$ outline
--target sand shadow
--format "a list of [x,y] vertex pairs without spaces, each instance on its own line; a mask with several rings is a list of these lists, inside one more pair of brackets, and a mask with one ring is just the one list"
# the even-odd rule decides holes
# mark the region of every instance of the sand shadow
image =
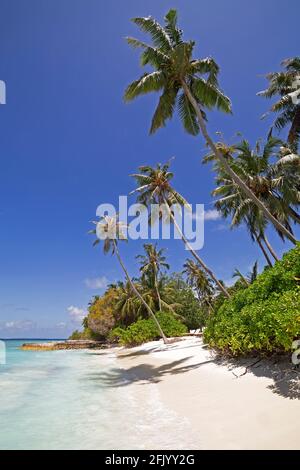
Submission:
[[88,380],[100,383],[102,387],[114,388],[115,387],[124,387],[136,383],[143,385],[149,383],[158,383],[166,376],[186,373],[192,370],[194,370],[206,364],[215,361],[213,360],[208,360],[196,364],[186,365],[182,365],[191,358],[191,356],[176,361],[158,366],[147,364],[142,364],[125,369],[119,368],[114,368],[107,372],[90,374],[87,377]]
[[178,341],[176,344],[175,342],[170,344],[165,348],[161,346],[157,346],[146,350],[142,350],[134,351],[126,353],[123,354],[122,352],[118,353],[118,359],[129,358],[133,358],[151,354],[156,353],[168,352],[176,350],[188,349],[195,348],[195,347],[199,348],[199,344],[191,345],[186,345],[178,346]]
[[[300,399],[300,368],[296,368],[292,363],[289,355],[274,355],[266,358],[250,357],[242,359],[227,358],[217,355],[210,360],[203,361],[196,364],[188,365],[184,363],[194,356],[191,356],[156,366],[145,363],[127,368],[115,368],[108,371],[98,373],[88,374],[86,379],[106,387],[124,387],[133,383],[138,383],[142,385],[149,383],[159,383],[165,376],[179,374],[183,374],[196,369],[205,364],[212,363],[225,367],[231,372],[236,379],[241,380],[248,374],[252,374],[256,376],[271,379],[272,383],[266,387],[272,392],[287,399]],[[146,356],[158,352],[170,351],[174,349],[188,349],[192,347],[199,347],[199,345],[179,345],[174,343],[174,345],[169,345],[166,350],[161,345],[145,350],[141,350],[117,354],[119,359],[133,359],[136,357]]]
[[257,377],[262,377],[270,379],[274,382],[266,387],[274,393],[280,396],[291,399],[300,399],[300,369],[294,366],[292,363],[289,355],[274,355],[267,358],[254,357],[250,358],[237,360],[233,359],[226,359],[219,357],[216,358],[216,363],[218,364],[227,366],[230,371],[235,375],[237,379],[242,379],[247,373],[251,373]]

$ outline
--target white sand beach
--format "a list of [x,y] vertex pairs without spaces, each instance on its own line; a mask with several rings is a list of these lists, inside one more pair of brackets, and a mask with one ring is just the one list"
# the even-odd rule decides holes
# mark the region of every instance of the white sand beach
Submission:
[[300,449],[300,371],[295,371],[287,360],[269,359],[258,362],[255,358],[242,361],[231,361],[226,363],[217,359],[203,344],[201,339],[196,337],[187,337],[180,341],[164,346],[161,341],[152,342],[142,346],[130,349],[121,348],[117,350],[117,361],[120,368],[113,379],[115,383],[125,381],[128,387],[134,387],[134,393],[144,393],[147,386],[153,388],[168,410],[176,413],[177,419],[187,423],[191,440],[191,446],[203,449]]

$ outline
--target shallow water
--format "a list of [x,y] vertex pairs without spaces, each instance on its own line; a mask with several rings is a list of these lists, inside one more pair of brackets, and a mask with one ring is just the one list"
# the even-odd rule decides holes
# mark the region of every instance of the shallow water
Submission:
[[140,383],[132,384],[134,377],[123,373],[113,351],[98,352],[92,351],[52,351],[48,352],[22,351],[18,347],[25,341],[14,341],[10,340],[6,342],[7,352],[7,365],[0,365],[0,449],[144,449],[199,448],[199,442],[195,442],[187,421],[178,418],[176,414],[161,403],[157,387],[154,383],[145,385]]

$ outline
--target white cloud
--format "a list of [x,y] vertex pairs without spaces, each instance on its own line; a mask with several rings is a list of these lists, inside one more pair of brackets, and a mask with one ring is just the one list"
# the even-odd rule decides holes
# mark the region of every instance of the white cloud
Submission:
[[0,327],[0,329],[5,330],[25,330],[23,331],[29,330],[36,327],[35,323],[29,320],[13,320],[9,321],[1,322]]
[[67,310],[71,318],[71,321],[76,322],[81,322],[86,315],[87,315],[87,312],[83,309],[72,305],[68,307]]
[[93,289],[102,289],[107,287],[108,283],[108,279],[104,276],[100,277],[92,278],[86,278],[84,281],[85,284],[88,288]]
[[212,221],[219,220],[221,218],[221,214],[215,209],[205,210],[205,214],[204,216],[205,220],[214,220]]
[[65,322],[60,322],[55,325],[55,326],[60,329],[65,329],[67,327],[67,323]]
[[[204,220],[208,221],[212,220],[213,221],[221,219],[221,214],[215,209],[204,210]],[[196,213],[193,213],[191,216],[193,220],[198,220],[200,219],[200,215]]]
[[217,231],[225,231],[230,229],[230,224],[226,223],[221,223],[216,226],[214,230]]

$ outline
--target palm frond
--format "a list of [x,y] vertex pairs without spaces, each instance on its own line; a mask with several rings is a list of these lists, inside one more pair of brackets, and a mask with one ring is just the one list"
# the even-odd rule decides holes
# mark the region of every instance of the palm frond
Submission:
[[174,9],[170,9],[168,13],[166,14],[165,19],[165,25],[166,23],[165,29],[171,41],[173,46],[175,46],[182,42],[182,30],[178,29],[177,26],[177,11]]
[[203,59],[193,60],[191,63],[191,68],[193,72],[193,73],[208,74],[208,82],[215,86],[218,86],[218,79],[219,67],[218,65],[213,58],[209,57]]
[[197,99],[201,104],[209,109],[216,108],[226,113],[231,113],[231,103],[230,99],[226,96],[216,87],[207,81],[201,78],[193,79],[192,86],[192,91]]
[[199,127],[196,114],[194,109],[190,102],[184,93],[181,93],[179,97],[178,104],[178,108],[179,114],[185,129],[188,133],[195,136],[199,133]]
[[166,32],[158,22],[154,18],[150,17],[136,17],[131,20],[143,31],[147,33],[151,36],[153,43],[156,47],[160,49],[164,52],[169,52],[172,47],[171,40]]
[[165,84],[165,79],[163,73],[158,71],[153,72],[145,74],[137,80],[131,83],[126,89],[124,95],[124,100],[127,102],[132,100],[138,97],[138,96],[157,91],[163,88]]
[[150,134],[154,134],[158,129],[166,125],[166,121],[172,118],[174,112],[176,101],[177,94],[178,90],[173,88],[166,88],[161,96],[160,96],[158,105],[153,116],[150,130]]

